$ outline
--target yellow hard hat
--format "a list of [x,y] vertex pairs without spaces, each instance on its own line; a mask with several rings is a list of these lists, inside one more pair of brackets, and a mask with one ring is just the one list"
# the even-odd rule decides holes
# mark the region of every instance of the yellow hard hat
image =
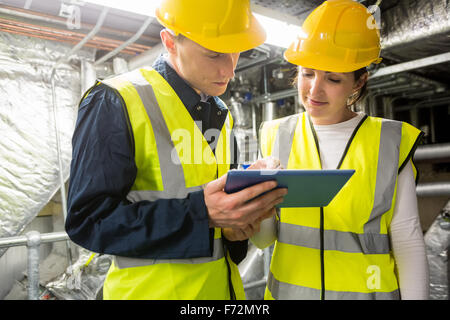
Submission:
[[380,42],[380,34],[373,16],[363,4],[350,0],[328,0],[314,10],[305,20],[302,27],[303,32],[289,47],[284,54],[285,59],[294,64],[313,69],[334,72],[351,72],[370,65],[372,63],[381,63],[380,53],[381,49]]
[[180,33],[186,37],[206,48],[221,53],[233,53],[249,50],[262,44],[266,38],[266,34],[263,28],[252,14],[250,8],[250,0],[162,0],[160,6],[156,10],[156,16],[158,20],[162,25],[178,34]]

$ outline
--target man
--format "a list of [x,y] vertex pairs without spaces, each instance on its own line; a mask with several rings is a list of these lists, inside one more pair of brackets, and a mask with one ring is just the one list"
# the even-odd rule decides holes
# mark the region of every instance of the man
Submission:
[[158,20],[168,29],[161,30],[161,39],[168,54],[157,59],[152,68],[144,68],[100,82],[88,91],[81,103],[75,132],[73,138],[73,156],[68,201],[67,233],[74,242],[92,251],[114,255],[113,263],[106,277],[103,292],[106,299],[245,299],[242,283],[236,266],[245,256],[248,237],[256,231],[260,221],[274,213],[274,206],[282,201],[285,189],[270,190],[276,186],[276,182],[266,182],[228,196],[223,190],[231,161],[236,167],[236,153],[233,148],[236,144],[231,135],[232,121],[230,113],[218,96],[224,93],[229,80],[233,77],[240,52],[251,49],[264,41],[265,33],[250,12],[248,0],[227,1],[191,0],[163,0],[157,11]]

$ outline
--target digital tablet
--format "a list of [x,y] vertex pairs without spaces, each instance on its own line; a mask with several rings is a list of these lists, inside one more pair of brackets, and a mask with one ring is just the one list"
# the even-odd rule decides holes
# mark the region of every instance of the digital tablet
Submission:
[[356,170],[296,170],[288,169],[276,170],[264,169],[262,170],[229,170],[224,191],[227,193],[232,193],[237,192],[245,188],[265,181],[276,180],[278,183],[278,187],[288,187],[288,193],[281,204],[276,206],[280,208],[287,207],[326,207],[351,177]]

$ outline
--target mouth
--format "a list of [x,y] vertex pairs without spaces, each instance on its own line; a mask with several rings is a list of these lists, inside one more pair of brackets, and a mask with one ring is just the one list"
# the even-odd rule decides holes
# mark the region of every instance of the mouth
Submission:
[[228,82],[228,81],[224,82],[214,82],[214,84],[221,87],[226,86],[227,86]]
[[319,101],[309,98],[307,98],[307,100],[309,103],[310,104],[313,106],[322,106],[326,104],[327,104],[327,102],[323,102]]

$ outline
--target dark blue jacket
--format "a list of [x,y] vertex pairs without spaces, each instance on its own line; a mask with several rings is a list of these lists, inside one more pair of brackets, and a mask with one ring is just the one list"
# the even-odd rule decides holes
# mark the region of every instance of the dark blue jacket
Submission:
[[[81,101],[75,130],[72,141],[73,149],[68,197],[68,212],[65,228],[72,241],[93,252],[140,258],[174,259],[212,256],[213,230],[209,228],[207,212],[202,191],[190,193],[186,199],[160,199],[156,201],[142,201],[132,204],[125,198],[135,181],[137,170],[134,159],[133,135],[129,121],[127,111],[119,94],[113,89],[103,84],[94,87]],[[205,102],[200,102],[200,97],[167,63],[162,56],[154,63],[153,68],[160,73],[173,88],[195,121],[201,121],[203,133],[210,128],[221,129],[227,115],[228,110],[216,103],[218,98],[212,96]],[[247,241],[225,242],[236,264],[245,257],[247,250]],[[238,153],[234,152],[235,156],[233,168],[237,166]],[[235,150],[238,149],[234,138]]]

